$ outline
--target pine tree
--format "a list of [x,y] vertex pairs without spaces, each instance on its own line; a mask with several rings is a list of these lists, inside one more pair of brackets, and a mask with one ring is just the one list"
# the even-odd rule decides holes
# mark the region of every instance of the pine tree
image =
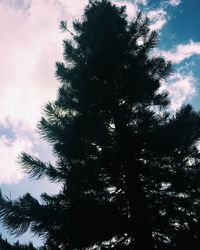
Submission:
[[38,126],[42,137],[50,142],[57,157],[56,165],[45,163],[36,157],[23,153],[20,158],[23,169],[33,178],[39,179],[47,176],[51,181],[62,183],[62,187],[59,193],[55,195],[42,194],[40,202],[28,193],[14,202],[0,195],[0,215],[5,226],[16,235],[26,232],[29,228],[34,233],[46,239],[45,249],[130,249],[138,250],[149,249],[185,249],[196,249],[199,241],[199,220],[200,202],[199,198],[200,154],[198,148],[198,141],[200,137],[200,114],[189,105],[184,106],[172,116],[168,110],[169,102],[168,93],[160,91],[160,87],[171,71],[171,65],[161,57],[154,57],[149,53],[157,44],[157,33],[148,29],[149,21],[139,14],[132,21],[128,21],[124,7],[119,8],[107,0],[92,0],[86,8],[82,20],[74,22],[74,31],[71,40],[64,40],[64,62],[56,64],[56,76],[61,83],[56,101],[46,105],[45,114]]

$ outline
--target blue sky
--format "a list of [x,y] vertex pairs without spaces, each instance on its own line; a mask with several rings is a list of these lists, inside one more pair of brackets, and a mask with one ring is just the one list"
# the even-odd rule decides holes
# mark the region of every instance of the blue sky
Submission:
[[[41,182],[31,181],[21,171],[16,159],[20,152],[25,151],[37,156],[46,161],[54,162],[55,159],[48,144],[42,140],[36,132],[36,125],[42,114],[42,108],[48,100],[55,100],[58,83],[55,78],[55,62],[62,59],[62,40],[67,36],[58,29],[60,20],[66,19],[70,25],[75,18],[80,17],[87,0],[0,0],[0,34],[1,38],[0,45],[1,64],[0,71],[0,157],[0,187],[5,195],[15,198],[28,192],[37,197],[42,192],[58,192],[58,187],[45,180]],[[155,30],[159,33],[160,41],[159,47],[151,53],[158,55],[162,55],[173,63],[173,72],[167,81],[163,82],[162,87],[168,90],[171,98],[171,104],[170,108],[172,112],[178,109],[185,103],[191,102],[196,109],[200,109],[200,103],[199,99],[200,91],[200,21],[199,13],[200,7],[200,0],[136,0],[132,1],[126,0],[112,0],[118,5],[126,5],[129,19],[133,18],[140,9],[149,17],[151,23],[150,28]],[[6,235],[2,228],[3,235],[12,241],[13,237]],[[27,235],[20,240],[25,242],[31,235]],[[34,238],[34,243],[40,245],[40,241]]]

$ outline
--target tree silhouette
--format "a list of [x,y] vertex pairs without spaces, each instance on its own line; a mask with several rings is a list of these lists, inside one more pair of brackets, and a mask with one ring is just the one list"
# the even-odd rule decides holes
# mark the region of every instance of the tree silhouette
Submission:
[[198,148],[198,142],[200,135],[200,114],[189,105],[184,106],[174,114],[170,114],[168,93],[159,91],[161,84],[171,72],[171,65],[161,57],[153,57],[150,52],[157,44],[157,33],[148,29],[149,21],[139,14],[132,21],[128,21],[124,7],[117,7],[106,0],[93,0],[86,8],[82,20],[74,22],[74,31],[71,39],[64,41],[64,62],[56,64],[56,76],[61,83],[56,101],[46,104],[45,113],[38,126],[42,137],[50,142],[57,157],[56,165],[45,163],[36,157],[23,153],[20,158],[23,169],[33,178],[39,179],[47,176],[50,181],[62,183],[62,187],[59,193],[54,195],[42,194],[40,202],[28,194],[14,201],[0,195],[0,215],[6,228],[16,235],[26,232],[28,228],[34,233],[46,239],[46,249],[132,249],[136,250],[169,249],[197,249],[199,234],[200,201],[199,197],[200,155]]
[[[3,250],[36,250],[36,248],[34,248],[32,243],[27,244],[29,245],[25,244],[20,244],[18,240],[16,243],[12,244],[11,244],[6,240],[8,239],[3,239],[1,233],[0,235],[0,249]],[[43,250],[42,247],[41,250]]]

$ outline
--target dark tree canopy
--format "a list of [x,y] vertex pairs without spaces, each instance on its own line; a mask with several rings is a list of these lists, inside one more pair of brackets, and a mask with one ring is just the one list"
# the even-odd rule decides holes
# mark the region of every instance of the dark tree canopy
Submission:
[[132,249],[136,250],[169,249],[186,249],[197,250],[200,243],[200,193],[200,153],[198,149],[198,143],[200,136],[200,114],[189,105],[184,106],[173,115],[168,110],[170,101],[167,92],[161,92],[159,87],[171,72],[171,65],[161,57],[151,57],[150,52],[158,43],[157,33],[148,29],[149,21],[140,14],[131,21],[127,19],[125,8],[118,8],[107,0],[92,0],[86,8],[82,20],[74,22],[74,31],[70,39],[64,41],[64,62],[56,64],[56,76],[61,83],[56,101],[46,105],[45,113],[38,126],[42,137],[50,143],[57,158],[56,166],[22,152],[20,159],[23,169],[33,178],[39,179],[45,177],[54,182],[63,183],[59,193],[54,195],[42,194],[40,202],[29,194],[13,201],[0,196],[0,216],[6,228],[16,235],[26,232],[29,227],[32,232],[46,239],[46,249]]

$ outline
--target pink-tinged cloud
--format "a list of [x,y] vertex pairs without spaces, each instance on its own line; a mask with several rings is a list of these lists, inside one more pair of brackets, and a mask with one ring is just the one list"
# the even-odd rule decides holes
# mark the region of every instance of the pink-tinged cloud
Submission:
[[169,4],[172,6],[176,6],[180,5],[181,1],[182,0],[169,0]]
[[178,64],[182,62],[184,60],[189,58],[194,55],[200,55],[200,42],[193,42],[192,39],[189,43],[185,44],[180,44],[174,49],[170,51],[158,51],[155,53],[159,53],[163,56],[168,60],[169,60],[173,63]]
[[135,0],[136,5],[137,4],[140,4],[144,6],[146,6],[148,4],[148,0]]
[[41,155],[41,150],[49,152],[45,145],[43,149],[37,147],[39,144],[39,138],[35,134],[35,128],[37,123],[41,116],[42,108],[48,100],[55,100],[57,89],[59,84],[55,77],[55,62],[62,59],[62,41],[68,35],[62,33],[59,29],[59,24],[62,19],[67,19],[69,24],[75,19],[80,17],[83,9],[87,2],[86,0],[61,1],[57,0],[35,0],[33,1],[25,0],[0,1],[0,14],[1,18],[0,27],[0,33],[1,37],[0,46],[0,53],[1,57],[0,68],[0,127],[5,127],[15,133],[15,137],[11,139],[4,134],[0,135],[0,156],[1,160],[0,165],[0,183],[9,183],[19,181],[23,176],[16,163],[16,159],[20,152],[25,151],[36,154]]
[[158,9],[152,10],[148,12],[147,13],[147,17],[149,18],[150,22],[151,22],[150,27],[151,30],[155,30],[158,31],[162,29],[163,27],[167,22],[169,18],[167,15],[167,13],[164,9],[160,8]]
[[188,103],[191,99],[193,97],[196,95],[195,83],[195,79],[193,75],[191,74],[182,74],[178,72],[171,75],[167,82],[164,82],[161,88],[161,90],[166,90],[169,92],[169,96],[171,101],[170,105],[170,109],[173,113],[174,112],[181,108],[182,105]]
[[1,158],[0,166],[0,170],[1,174],[0,179],[0,183],[3,184],[17,183],[23,177],[23,173],[20,170],[17,163],[16,158],[22,150],[26,150],[27,152],[31,152],[33,145],[29,138],[25,137],[21,137],[17,136],[18,137],[14,140],[8,139],[5,135],[1,135],[0,140],[0,160]]
[[41,107],[48,99],[55,99],[58,83],[55,78],[55,60],[62,60],[62,41],[65,36],[58,28],[60,20],[66,15],[70,15],[69,20],[74,16],[80,15],[78,6],[80,1],[73,1],[71,5],[71,10],[69,4],[62,5],[62,1],[48,1],[42,0],[40,1],[32,1],[29,9],[15,9],[6,4],[0,4],[0,13],[1,17],[0,30],[1,37],[0,48],[1,59],[0,76],[0,86],[1,90],[0,97],[0,112],[1,114],[0,121],[4,122],[5,117],[11,119],[18,120],[26,122],[35,127],[35,123],[39,119],[41,112]]

